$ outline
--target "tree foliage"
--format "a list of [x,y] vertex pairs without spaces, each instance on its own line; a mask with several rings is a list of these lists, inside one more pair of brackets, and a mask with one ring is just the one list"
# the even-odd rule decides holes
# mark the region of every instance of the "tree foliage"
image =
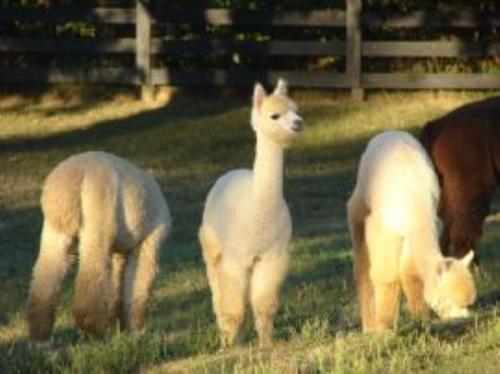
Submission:
[[[227,40],[264,42],[274,40],[309,40],[318,42],[345,41],[345,27],[317,27],[251,26],[247,25],[215,26],[206,22],[196,23],[183,21],[165,22],[160,21],[154,25],[153,35],[163,41],[180,40],[202,41]],[[223,68],[234,69],[265,69],[345,71],[345,58],[333,56],[301,57],[253,55],[240,52],[222,53],[216,50],[206,53],[193,53],[188,49],[180,55],[164,54],[155,56],[155,65],[191,69]],[[153,16],[160,18],[162,14],[177,12],[196,14],[203,18],[202,11],[206,8],[225,8],[231,10],[265,10],[275,12],[290,10],[307,11],[326,9],[344,9],[347,0],[149,0]],[[134,25],[112,25],[75,22],[47,23],[42,19],[38,22],[14,20],[0,22],[0,37],[42,37],[100,39],[108,40],[125,37],[133,38],[135,31]],[[499,29],[488,25],[474,29],[453,28],[445,26],[417,28],[392,28],[363,25],[363,40],[425,41],[429,40],[469,42],[486,44],[500,42]],[[453,72],[489,72],[498,70],[500,59],[496,57],[478,58],[364,58],[363,68],[368,71]],[[499,15],[500,2],[493,0],[476,0],[472,8],[469,0],[363,0],[363,10],[386,14],[395,12],[406,13],[416,11],[445,11],[453,14],[454,11],[466,9],[486,15]],[[100,55],[24,53],[10,54],[0,54],[0,66],[28,66],[32,65],[53,66],[79,66],[83,68],[91,66],[133,66],[134,58],[130,55]],[[14,7],[50,9],[54,8],[135,7],[135,0],[0,0],[0,8]]]

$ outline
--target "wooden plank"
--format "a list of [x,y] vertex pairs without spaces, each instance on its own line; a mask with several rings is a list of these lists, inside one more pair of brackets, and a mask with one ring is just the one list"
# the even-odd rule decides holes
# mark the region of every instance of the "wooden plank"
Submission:
[[300,26],[323,27],[345,27],[345,11],[339,9],[333,10],[290,11],[281,11],[277,12],[269,11],[245,11],[222,9],[190,9],[190,11],[182,12],[171,12],[158,15],[159,22],[181,22],[202,24],[218,26],[263,26],[267,25],[282,26]]
[[362,5],[361,0],[347,0],[346,27],[347,48],[346,61],[346,72],[350,79],[353,98],[362,100],[363,96],[361,75],[362,71],[362,41],[361,18]]
[[152,76],[152,84],[157,85],[190,86],[247,86],[259,81],[265,84],[275,84],[280,77],[289,80],[290,84],[294,86],[317,88],[349,88],[350,84],[346,74],[326,72],[279,71],[245,71],[239,70],[235,71],[227,70],[197,71],[192,71],[172,70],[165,68],[163,69],[153,69]]
[[295,41],[267,41],[263,42],[247,41],[218,40],[186,41],[182,40],[168,41],[164,41],[154,38],[152,46],[152,53],[185,54],[204,54],[213,53],[218,54],[239,53],[247,55],[270,55],[293,56],[343,56],[346,52],[346,42],[340,42]]
[[467,43],[459,41],[404,41],[400,42],[384,41],[377,41],[373,42],[363,42],[363,56],[368,57],[487,57],[500,55],[500,43]]
[[139,78],[136,69],[118,68],[99,68],[87,70],[85,69],[48,69],[26,68],[0,68],[0,82],[7,83],[76,83],[135,84],[139,84]]
[[[189,72],[185,71],[164,69],[152,69],[152,83],[183,86],[233,86],[252,85],[256,80],[268,84],[274,84],[280,76],[289,79],[292,86],[319,88],[350,88],[350,82],[346,74],[322,72],[270,71],[234,71],[222,70]],[[500,89],[500,74],[417,74],[395,73],[368,73],[363,75],[363,87],[373,89]],[[118,84],[141,84],[140,79],[135,69],[114,68],[116,69],[105,68],[86,70],[80,69],[60,70],[54,69],[46,69],[0,68],[0,82],[5,83],[95,83]]]
[[367,73],[362,76],[364,87],[369,88],[398,89],[500,89],[500,74],[475,74],[461,73],[451,74],[447,73],[429,74],[393,73]]
[[135,38],[122,38],[111,40],[85,39],[69,38],[10,38],[0,37],[0,52],[8,53],[11,52],[42,52],[62,54],[67,53],[90,53],[94,54],[107,53],[135,53]]
[[371,10],[364,12],[362,17],[364,25],[375,27],[398,28],[442,27],[467,28],[488,28],[500,26],[500,14],[497,12],[480,13],[474,8],[462,8],[453,10],[439,12],[434,10],[423,10],[411,12],[399,13],[391,13]]
[[141,96],[143,100],[153,100],[153,89],[151,86],[151,70],[152,66],[151,55],[151,25],[150,4],[149,0],[136,0],[136,13],[137,17],[136,24],[136,68],[141,79]]
[[24,8],[17,7],[13,8],[3,8],[0,12],[0,21],[42,22],[47,23],[60,23],[74,21],[93,23],[116,24],[131,24],[135,23],[135,9],[119,8],[95,8],[91,9],[87,8],[68,7],[64,8]]

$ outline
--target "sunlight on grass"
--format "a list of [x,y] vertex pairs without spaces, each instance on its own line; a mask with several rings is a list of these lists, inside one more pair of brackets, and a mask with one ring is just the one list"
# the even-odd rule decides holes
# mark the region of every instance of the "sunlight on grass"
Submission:
[[[485,96],[481,93],[467,92],[375,93],[365,102],[353,102],[348,97],[329,92],[307,91],[293,92],[308,126],[303,136],[287,154],[285,192],[294,222],[293,254],[290,273],[284,288],[281,307],[275,321],[277,341],[271,349],[259,349],[250,314],[245,326],[246,342],[242,347],[220,352],[209,290],[196,236],[206,193],[217,177],[228,169],[252,166],[254,138],[249,122],[249,95],[218,96],[202,95],[170,97],[170,103],[143,104],[129,94],[83,95],[62,90],[34,96],[0,94],[0,175],[0,283],[0,372],[198,372],[370,372],[477,371],[474,363],[481,362],[483,373],[493,372],[500,359],[500,319],[498,315],[500,272],[498,223],[488,222],[480,249],[481,271],[475,274],[479,295],[474,319],[454,324],[442,324],[434,319],[422,324],[412,320],[403,303],[398,332],[376,336],[360,334],[352,273],[352,256],[345,218],[345,203],[353,186],[359,156],[370,136],[384,129],[404,129],[416,133],[425,122],[458,106]],[[31,269],[36,256],[42,219],[39,207],[39,196],[44,177],[57,163],[72,154],[98,148],[118,154],[151,171],[159,181],[171,208],[174,224],[173,233],[162,250],[160,272],[154,289],[145,334],[122,334],[115,332],[103,340],[86,338],[74,329],[72,314],[72,273],[59,304],[53,342],[49,347],[37,348],[28,342],[24,310]]]
[[94,126],[100,122],[124,118],[157,108],[166,103],[161,101],[157,102],[144,102],[137,100],[130,94],[117,94],[107,97],[103,100],[97,100],[88,93],[84,95],[79,95],[68,88],[52,90],[40,96],[29,98],[19,94],[6,94],[0,95],[0,140],[14,139],[33,138],[57,134],[69,131],[82,130]]

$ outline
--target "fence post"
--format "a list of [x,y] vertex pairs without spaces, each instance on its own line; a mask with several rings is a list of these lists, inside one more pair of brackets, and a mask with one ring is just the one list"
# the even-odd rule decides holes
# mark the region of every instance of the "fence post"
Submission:
[[346,66],[346,71],[351,87],[351,93],[353,98],[357,100],[363,100],[364,96],[364,91],[362,85],[362,25],[361,20],[362,0],[346,0],[346,35],[347,43]]
[[151,27],[150,0],[136,0],[136,68],[138,72],[141,88],[141,96],[142,100],[154,100],[154,88],[151,82],[151,69],[152,65],[151,60]]

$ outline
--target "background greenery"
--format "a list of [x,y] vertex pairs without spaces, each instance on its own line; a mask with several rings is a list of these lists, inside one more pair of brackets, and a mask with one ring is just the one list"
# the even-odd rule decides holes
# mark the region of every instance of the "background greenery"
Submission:
[[[336,27],[310,27],[214,26],[177,20],[173,22],[158,22],[154,28],[154,36],[164,40],[241,40],[252,41],[285,40],[345,41],[345,29]],[[332,56],[298,57],[255,55],[240,53],[223,53],[213,51],[209,53],[195,54],[187,52],[176,55],[157,55],[154,60],[155,66],[188,69],[269,69],[345,72],[345,58]],[[235,10],[264,10],[267,14],[284,10],[299,10],[306,13],[311,10],[326,9],[345,9],[345,0],[313,0],[309,1],[291,0],[274,1],[254,0],[190,0],[178,1],[152,0],[152,16],[159,16],[174,11],[188,12],[195,15],[207,7],[224,8]],[[14,19],[0,22],[0,36],[62,37],[109,40],[120,37],[134,37],[134,25],[99,25],[83,22],[46,23],[43,18],[38,22],[26,22]],[[482,73],[499,71],[499,57],[484,57],[477,58],[364,58],[363,67],[366,72],[410,72],[419,73],[456,72]],[[482,25],[472,29],[454,28],[444,25],[439,27],[405,28],[394,28],[365,26],[363,32],[365,40],[381,40],[420,41],[431,40],[472,42],[486,45],[500,41],[498,26]],[[75,68],[134,66],[133,54],[117,54],[95,55],[73,53],[63,54],[28,53],[2,53],[0,57],[0,66],[34,66]],[[422,0],[363,0],[363,7],[368,11],[376,11],[386,15],[392,12],[403,12],[444,10],[454,12],[479,12],[481,17],[499,15],[500,4],[493,0],[478,0],[473,3],[465,0]],[[0,7],[16,7],[49,9],[59,7],[71,8],[108,7],[135,7],[133,0],[106,0],[82,1],[60,0],[22,0],[18,1],[0,0]]]

